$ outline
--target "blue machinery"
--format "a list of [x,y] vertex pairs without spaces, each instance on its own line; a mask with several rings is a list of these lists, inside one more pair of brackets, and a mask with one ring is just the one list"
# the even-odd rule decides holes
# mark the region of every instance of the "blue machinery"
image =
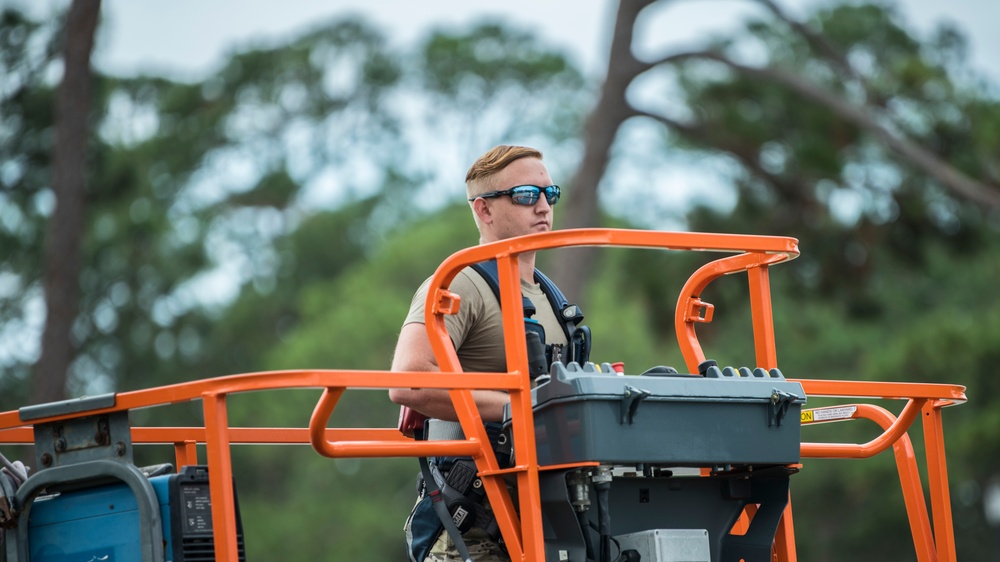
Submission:
[[[34,426],[36,465],[41,468],[21,485],[12,496],[14,506],[19,512],[15,526],[7,531],[4,558],[11,561],[56,562],[78,561],[89,562],[139,561],[160,562],[195,562],[215,559],[208,471],[206,466],[185,466],[176,474],[170,464],[138,469],[132,462],[132,443],[127,410],[105,414],[83,416]],[[113,405],[114,395],[21,409],[20,416],[25,420],[71,413],[81,410]],[[238,532],[239,560],[245,560],[241,528]]]

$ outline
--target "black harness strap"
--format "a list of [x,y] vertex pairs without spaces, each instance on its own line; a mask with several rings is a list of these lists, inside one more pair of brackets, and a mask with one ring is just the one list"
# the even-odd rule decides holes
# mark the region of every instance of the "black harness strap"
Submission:
[[426,457],[420,457],[419,461],[425,487],[432,500],[434,508],[446,531],[451,538],[459,554],[465,562],[473,562],[461,534],[446,506],[441,488],[446,485],[440,473],[430,467]]
[[[572,342],[577,324],[584,318],[577,305],[571,305],[558,287],[546,275],[536,268],[534,272],[534,280],[539,284],[547,298],[557,318],[562,326],[568,342]],[[491,289],[499,304],[500,301],[500,291],[497,261],[495,259],[477,263],[469,266],[483,278]],[[534,304],[526,297],[522,297],[522,303],[526,310],[534,310]]]

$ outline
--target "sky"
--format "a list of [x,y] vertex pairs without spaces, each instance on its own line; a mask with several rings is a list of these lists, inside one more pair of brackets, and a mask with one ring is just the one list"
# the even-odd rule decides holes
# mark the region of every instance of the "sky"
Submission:
[[[506,0],[502,2],[480,2],[465,0],[427,0],[417,3],[407,0],[103,0],[104,21],[95,62],[105,72],[128,74],[142,72],[161,73],[176,78],[201,79],[219,66],[228,52],[260,41],[279,42],[319,23],[351,13],[360,15],[380,26],[399,45],[410,44],[433,27],[469,24],[493,15],[537,33],[555,47],[563,49],[592,76],[602,76],[616,3],[612,0],[574,0],[570,2],[547,0]],[[707,35],[735,28],[748,16],[764,12],[753,0],[675,0],[658,4],[637,36],[644,48],[652,52],[661,47],[693,44]],[[974,68],[1000,83],[1000,34],[995,31],[1000,18],[1000,0],[895,0],[900,11],[918,32],[927,33],[940,21],[950,21],[961,27],[971,39],[971,58]],[[65,6],[69,0],[0,0],[0,5],[28,6],[37,16],[50,16],[55,6]],[[828,0],[778,0],[792,14]]]

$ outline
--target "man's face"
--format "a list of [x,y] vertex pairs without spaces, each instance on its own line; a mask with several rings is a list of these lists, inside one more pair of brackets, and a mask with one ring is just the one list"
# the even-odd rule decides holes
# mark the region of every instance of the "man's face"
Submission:
[[[508,195],[485,200],[489,207],[489,219],[484,221],[484,241],[495,241],[522,235],[548,231],[552,229],[553,209],[542,193],[536,204],[531,206],[515,204]],[[495,176],[497,190],[504,190],[523,185],[549,186],[553,183],[542,161],[535,158],[521,158],[513,162]]]

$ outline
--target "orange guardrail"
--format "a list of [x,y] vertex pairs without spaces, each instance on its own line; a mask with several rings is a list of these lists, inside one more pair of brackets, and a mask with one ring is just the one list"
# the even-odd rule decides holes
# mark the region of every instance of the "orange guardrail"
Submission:
[[[965,388],[961,385],[909,383],[842,381],[798,379],[808,397],[826,396],[898,400],[905,400],[905,404],[898,417],[878,406],[870,404],[848,404],[803,410],[802,425],[839,422],[855,419],[869,419],[884,428],[881,434],[864,444],[826,443],[801,443],[801,455],[805,458],[868,458],[893,447],[904,500],[918,562],[956,562],[956,554],[941,414],[942,408],[965,402]],[[929,523],[915,455],[907,432],[916,419],[922,419],[933,526]]]
[[[512,560],[535,562],[544,561],[539,481],[540,467],[537,460],[519,282],[518,255],[528,252],[568,246],[617,246],[733,253],[699,268],[684,285],[675,310],[675,326],[679,346],[690,373],[705,359],[696,332],[697,325],[712,321],[713,306],[701,300],[702,290],[721,276],[745,272],[748,276],[756,365],[767,369],[777,367],[768,267],[798,257],[797,240],[786,237],[600,229],[578,229],[536,234],[469,248],[453,254],[438,267],[431,280],[425,310],[428,335],[441,372],[407,372],[323,370],[290,370],[227,376],[117,394],[113,407],[23,422],[16,411],[0,413],[0,443],[31,443],[31,425],[67,418],[202,400],[204,427],[136,427],[131,430],[134,444],[173,443],[178,466],[197,463],[197,444],[204,444],[209,468],[216,559],[235,562],[238,558],[233,489],[223,483],[232,482],[231,445],[250,443],[309,443],[323,457],[385,457],[470,456],[474,458]],[[799,379],[807,395],[905,399],[907,403],[898,417],[875,406],[857,405],[854,417],[864,417],[882,425],[885,432],[868,444],[802,444],[802,457],[864,458],[892,446],[896,452],[905,499],[919,560],[955,560],[940,409],[965,400],[964,386],[952,385],[805,380]],[[385,389],[403,387],[448,390],[466,439],[430,442],[409,440],[394,428],[342,429],[327,427],[341,395],[348,388]],[[464,373],[445,327],[443,315],[456,312],[461,300],[446,289],[465,266],[492,258],[497,259],[508,369],[507,373]],[[294,388],[323,389],[307,428],[236,428],[228,426],[227,397],[239,393]],[[513,444],[517,466],[502,469],[497,464],[472,395],[472,390],[504,390],[510,395]],[[934,525],[931,537],[915,462],[906,432],[922,411]],[[774,560],[788,562],[796,559],[790,502],[775,540]],[[502,478],[516,474],[519,505],[515,508]]]

